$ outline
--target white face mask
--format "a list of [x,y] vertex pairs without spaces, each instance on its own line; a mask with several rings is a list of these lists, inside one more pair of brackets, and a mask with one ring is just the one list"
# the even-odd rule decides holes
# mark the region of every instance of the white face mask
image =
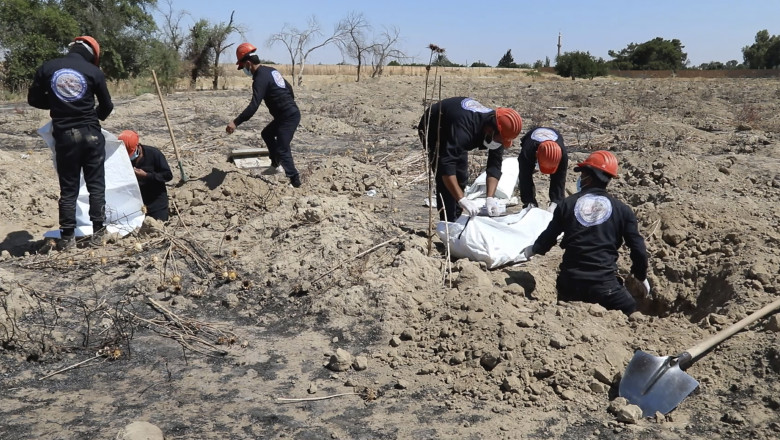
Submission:
[[580,192],[582,188],[581,186],[582,182],[582,178],[580,177],[579,177],[576,182],[576,192]]
[[502,143],[496,142],[491,139],[489,142],[486,138],[484,141],[483,139],[483,145],[489,150],[495,150],[503,146]]
[[140,152],[140,148],[137,147],[134,153],[130,157],[131,162],[133,160],[134,160],[139,157]]
[[248,76],[252,76],[252,72],[249,66],[244,66],[243,69],[244,73]]

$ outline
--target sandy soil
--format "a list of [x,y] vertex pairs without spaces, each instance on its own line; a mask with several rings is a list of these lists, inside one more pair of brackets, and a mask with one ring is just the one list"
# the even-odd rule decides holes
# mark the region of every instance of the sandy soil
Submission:
[[[651,255],[651,283],[657,296],[630,317],[582,303],[557,303],[554,285],[561,249],[523,264],[488,271],[475,261],[455,260],[450,274],[438,238],[429,255],[425,173],[414,125],[422,112],[423,77],[391,77],[355,83],[353,77],[309,77],[295,92],[304,117],[292,147],[305,184],[291,189],[281,176],[263,176],[225,161],[230,148],[261,147],[260,131],[269,118],[264,108],[230,137],[223,128],[249,101],[249,80],[234,79],[227,90],[172,93],[165,98],[188,179],[182,182],[177,168],[169,189],[175,214],[165,226],[150,221],[141,231],[100,248],[38,254],[43,232],[56,228],[58,188],[49,152],[34,131],[49,120],[46,112],[7,102],[0,113],[0,209],[4,214],[0,230],[0,439],[113,439],[130,422],[146,421],[160,428],[167,439],[382,439],[581,438],[662,439],[777,438],[780,434],[780,328],[777,315],[757,322],[700,358],[687,371],[701,386],[668,415],[641,419],[616,396],[620,376],[637,348],[661,356],[678,354],[779,297],[780,85],[776,80],[597,79],[572,81],[549,77],[455,78],[443,73],[442,97],[469,95],[489,106],[512,106],[524,117],[525,125],[552,124],[565,135],[573,164],[595,149],[610,149],[618,155],[621,175],[610,190],[635,209]],[[173,168],[178,165],[156,94],[116,99],[116,109],[103,127],[114,133],[130,128],[166,153]],[[477,153],[472,158],[475,178],[486,157]],[[570,170],[567,187],[573,192],[577,175]],[[621,260],[622,274],[630,268],[626,250]],[[545,175],[536,181],[546,198]]]

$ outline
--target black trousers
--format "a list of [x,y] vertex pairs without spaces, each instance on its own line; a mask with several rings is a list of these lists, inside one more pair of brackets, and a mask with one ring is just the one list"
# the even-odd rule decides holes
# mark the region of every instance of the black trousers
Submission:
[[80,184],[80,178],[82,169],[89,196],[89,215],[93,225],[97,224],[101,228],[105,220],[105,173],[104,169],[105,155],[105,139],[99,127],[82,127],[59,131],[55,131],[54,134],[57,169],[60,189],[59,210],[59,218],[60,228],[67,233],[76,228],[76,205]]
[[623,284],[617,277],[611,277],[603,281],[577,280],[572,279],[564,274],[560,274],[557,279],[556,286],[559,301],[577,301],[600,304],[609,310],[620,310],[628,316],[636,310],[636,301]]
[[300,112],[296,111],[295,113],[283,118],[275,118],[261,131],[261,135],[268,148],[271,161],[274,167],[281,165],[283,168],[287,177],[292,178],[298,175],[298,171],[295,167],[290,145],[301,118]]

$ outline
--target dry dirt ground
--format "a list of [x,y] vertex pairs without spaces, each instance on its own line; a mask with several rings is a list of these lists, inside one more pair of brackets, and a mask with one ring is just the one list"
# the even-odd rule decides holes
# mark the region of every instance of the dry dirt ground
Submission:
[[[620,177],[609,188],[635,210],[648,245],[655,296],[630,317],[584,303],[557,303],[554,285],[561,249],[526,263],[489,271],[478,263],[459,259],[449,270],[438,238],[429,255],[425,173],[414,126],[423,110],[424,78],[395,76],[355,83],[354,77],[310,76],[295,90],[303,118],[292,147],[305,184],[294,190],[279,176],[261,176],[225,161],[230,148],[261,147],[260,131],[269,118],[265,107],[229,137],[223,127],[249,103],[249,81],[236,78],[224,90],[171,93],[165,99],[188,180],[182,182],[157,95],[116,96],[116,109],[103,126],[112,133],[136,129],[144,142],[165,151],[176,176],[169,186],[174,214],[165,226],[151,222],[138,232],[100,248],[37,254],[44,232],[56,228],[58,189],[50,155],[35,130],[49,120],[46,112],[7,102],[0,113],[0,241],[0,439],[113,439],[132,421],[146,421],[160,428],[167,439],[384,439],[581,438],[662,439],[779,438],[780,432],[780,326],[777,315],[758,321],[702,357],[687,370],[701,386],[668,415],[624,422],[616,384],[636,349],[662,356],[678,354],[779,297],[780,81],[763,79],[667,80],[604,78],[572,81],[551,77],[451,77],[444,71],[441,96],[473,96],[486,105],[515,107],[526,125],[551,124],[565,135],[573,165],[595,149],[611,149],[620,160]],[[475,178],[486,157],[475,153],[471,158]],[[548,181],[538,175],[537,185],[544,200]],[[619,269],[625,274],[630,266],[624,250]],[[570,170],[567,187],[573,192],[577,175]]]

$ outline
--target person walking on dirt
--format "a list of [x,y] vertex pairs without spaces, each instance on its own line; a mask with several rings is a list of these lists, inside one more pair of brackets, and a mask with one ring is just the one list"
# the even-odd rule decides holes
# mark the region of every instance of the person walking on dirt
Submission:
[[650,296],[650,286],[647,280],[648,258],[644,240],[638,230],[637,220],[631,208],[616,199],[605,190],[611,179],[618,177],[618,163],[616,157],[608,151],[600,150],[594,152],[574,168],[574,172],[581,172],[582,190],[566,198],[555,208],[551,222],[533,244],[522,251],[527,261],[537,254],[545,255],[555,244],[558,236],[563,233],[560,245],[564,252],[556,285],[559,301],[580,301],[600,304],[608,309],[622,311],[627,315],[636,310],[636,302],[617,275],[618,250],[624,242],[630,250],[631,267],[630,274],[644,285],[646,295]]
[[455,221],[464,210],[469,216],[477,216],[482,206],[478,202],[465,198],[464,191],[469,176],[468,163],[468,151],[476,149],[489,149],[486,170],[487,197],[485,205],[491,217],[501,213],[498,201],[494,196],[502,172],[503,150],[510,147],[522,128],[522,119],[514,109],[500,107],[494,110],[484,106],[474,99],[466,97],[452,97],[440,101],[425,111],[417,127],[421,142],[427,147],[430,166],[435,176],[437,200],[440,204],[443,199],[444,208],[439,210],[440,220]]
[[292,186],[298,188],[301,184],[300,177],[293,160],[290,144],[300,122],[301,117],[299,109],[295,101],[294,93],[291,86],[275,68],[260,65],[260,60],[256,53],[256,47],[249,43],[241,43],[236,50],[237,64],[239,70],[243,70],[246,75],[253,77],[252,98],[249,104],[242,113],[227,125],[226,130],[228,134],[232,134],[240,124],[250,119],[256,112],[260,104],[264,100],[273,120],[261,131],[261,135],[268,148],[271,161],[270,173],[276,173],[280,164]]
[[161,221],[167,221],[169,217],[169,200],[165,183],[172,180],[173,174],[165,157],[160,150],[152,146],[140,144],[137,132],[130,130],[123,130],[118,137],[124,144],[132,164],[146,210],[145,215]]
[[[76,207],[82,169],[89,194],[89,216],[93,226],[92,244],[100,244],[104,233],[105,209],[105,141],[99,121],[105,120],[114,109],[103,72],[99,69],[100,49],[98,42],[90,36],[79,36],[69,45],[69,53],[62,57],[44,62],[35,73],[32,84],[28,91],[28,103],[33,107],[50,110],[55,146],[56,166],[60,188],[59,211],[60,239],[56,246],[62,250],[75,247]],[[95,96],[99,106],[95,107]]]
[[523,208],[530,206],[537,207],[536,191],[533,179],[533,174],[537,164],[541,173],[550,175],[550,183],[549,194],[550,204],[547,210],[552,213],[555,208],[564,198],[564,191],[568,162],[568,156],[563,137],[557,130],[547,127],[536,127],[527,132],[520,141],[521,147],[518,157],[519,165],[518,181],[520,192],[520,197]]

